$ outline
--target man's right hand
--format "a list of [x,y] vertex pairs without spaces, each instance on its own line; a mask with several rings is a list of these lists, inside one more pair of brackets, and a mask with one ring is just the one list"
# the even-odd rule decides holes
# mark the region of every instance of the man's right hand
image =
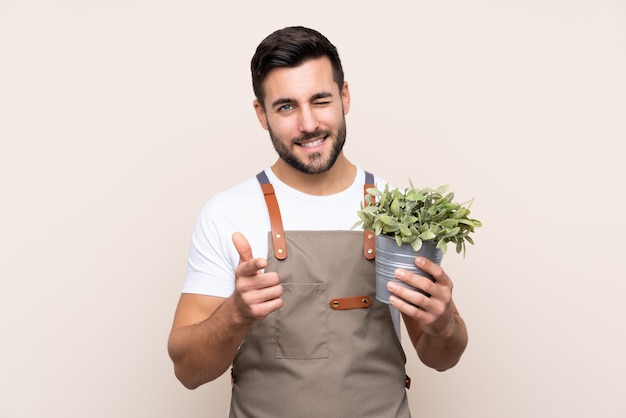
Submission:
[[181,293],[168,343],[168,350],[174,365],[176,375],[186,388],[193,389],[220,376],[230,367],[238,349],[253,323],[264,320],[270,313],[280,308],[283,303],[281,296],[283,291],[278,274],[274,272],[266,273],[262,271],[267,265],[267,260],[260,258],[254,259],[247,239],[240,233],[235,233],[231,238],[241,258],[235,274],[235,292],[226,299],[220,297],[186,293]]
[[266,272],[261,271],[268,265],[266,259],[252,257],[252,251],[248,241],[243,234],[237,232],[232,235],[232,240],[240,256],[239,264],[236,270],[234,300],[238,311],[241,316],[241,320],[251,324],[263,320],[272,312],[281,308],[283,304],[281,297],[283,291],[278,274],[274,272]]

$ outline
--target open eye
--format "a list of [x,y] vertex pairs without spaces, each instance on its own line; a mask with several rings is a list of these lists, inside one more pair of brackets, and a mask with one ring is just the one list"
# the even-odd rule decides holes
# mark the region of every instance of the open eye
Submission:
[[278,112],[287,112],[293,109],[293,106],[290,104],[283,104],[285,105],[281,105],[278,109]]

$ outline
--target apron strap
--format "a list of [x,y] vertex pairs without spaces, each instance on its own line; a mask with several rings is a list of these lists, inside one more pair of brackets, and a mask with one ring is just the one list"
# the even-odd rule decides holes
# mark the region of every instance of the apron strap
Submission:
[[[287,252],[285,236],[280,211],[273,187],[264,171],[260,171],[256,176],[263,192],[265,201],[268,209],[270,220],[272,239],[274,250],[274,256],[280,260],[284,260],[287,256]],[[370,261],[375,258],[375,235],[373,230],[364,230],[364,257]],[[365,176],[364,195],[368,194],[366,189],[374,187],[374,177],[372,173],[366,171]]]
[[[373,230],[364,230],[364,244],[363,253],[365,258],[369,260],[374,259],[376,255],[375,246],[375,235]],[[364,188],[364,194],[367,195],[367,189],[375,187],[374,184],[374,177],[372,173],[365,171],[366,178]],[[364,205],[367,205],[367,203],[364,198]],[[373,195],[372,197],[374,200],[375,198]]]
[[284,260],[287,256],[287,252],[285,236],[280,211],[273,187],[264,171],[262,171],[256,176],[261,186],[269,213],[274,254],[275,257],[280,260]]

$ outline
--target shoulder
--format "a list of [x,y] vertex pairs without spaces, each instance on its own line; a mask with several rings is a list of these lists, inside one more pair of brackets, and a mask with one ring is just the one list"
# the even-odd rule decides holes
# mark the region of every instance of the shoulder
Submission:
[[234,186],[214,194],[200,209],[193,232],[194,241],[203,242],[205,246],[221,247],[223,252],[232,247],[231,239],[233,232],[241,232],[250,239],[260,233],[267,233],[269,221],[262,191],[255,177],[252,177]]
[[250,199],[259,199],[264,197],[260,186],[255,176],[253,176],[232,187],[225,189],[215,194],[209,202],[211,202],[211,200],[225,203],[246,201]]
[[263,198],[263,194],[256,177],[251,177],[236,185],[218,192],[208,199],[201,209],[201,215],[219,216],[223,215],[228,217],[230,213],[234,215],[247,211],[249,217],[251,208],[256,206]]

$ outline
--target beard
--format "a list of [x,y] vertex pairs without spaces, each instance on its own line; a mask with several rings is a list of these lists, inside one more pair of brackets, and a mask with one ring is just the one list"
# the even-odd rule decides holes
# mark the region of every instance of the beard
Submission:
[[327,130],[317,130],[292,139],[289,146],[277,136],[272,130],[268,122],[268,131],[274,147],[280,158],[297,170],[307,174],[320,174],[330,169],[336,161],[344,146],[347,132],[345,118],[344,116],[338,129],[329,154],[326,158],[320,153],[315,153],[309,154],[305,160],[300,159],[293,151],[293,147],[297,147],[297,144],[313,138],[326,137],[326,141],[331,139],[332,132]]

